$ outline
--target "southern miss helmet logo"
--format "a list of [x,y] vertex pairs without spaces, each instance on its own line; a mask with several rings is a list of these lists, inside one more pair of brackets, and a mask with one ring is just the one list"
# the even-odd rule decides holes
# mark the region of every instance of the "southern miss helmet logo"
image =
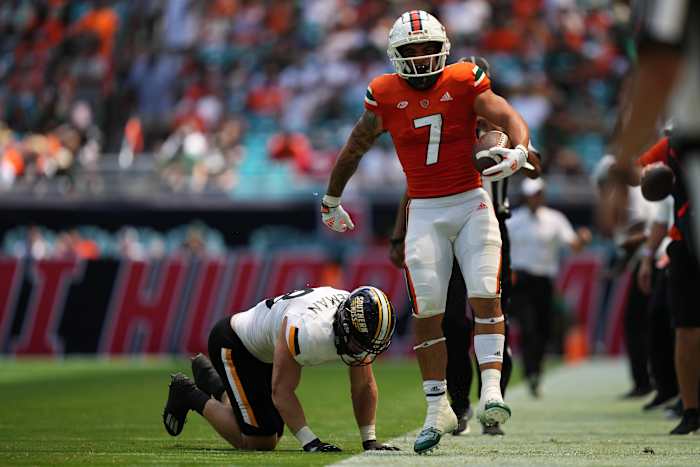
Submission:
[[364,297],[360,296],[357,296],[351,301],[350,308],[351,319],[354,327],[359,331],[366,334],[368,333],[368,329],[367,325],[365,321],[364,310]]

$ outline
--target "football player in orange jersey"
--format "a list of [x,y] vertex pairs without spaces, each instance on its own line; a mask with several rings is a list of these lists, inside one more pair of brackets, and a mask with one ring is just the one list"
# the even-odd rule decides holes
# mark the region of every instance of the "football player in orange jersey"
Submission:
[[446,349],[441,325],[453,258],[457,258],[470,294],[469,300],[475,314],[474,346],[483,382],[478,415],[483,424],[504,423],[510,416],[510,408],[504,403],[499,384],[504,350],[504,318],[501,310],[499,277],[501,238],[493,206],[482,186],[481,176],[472,164],[472,148],[475,142],[477,115],[505,129],[516,149],[492,148],[491,153],[503,160],[483,173],[494,180],[505,178],[522,167],[528,156],[529,131],[524,120],[504,99],[491,91],[489,78],[477,65],[469,63],[445,64],[451,47],[444,28],[437,19],[424,11],[414,10],[401,15],[390,30],[388,53],[397,73],[379,76],[370,82],[365,99],[365,110],[338,156],[321,207],[323,221],[329,228],[341,232],[355,227],[340,201],[344,187],[356,169],[362,157],[381,133],[389,131],[406,176],[409,199],[405,248],[405,271],[415,317],[416,349],[428,408],[426,419],[414,445],[416,453],[428,452],[438,444],[443,434],[455,430],[457,419],[446,397]]

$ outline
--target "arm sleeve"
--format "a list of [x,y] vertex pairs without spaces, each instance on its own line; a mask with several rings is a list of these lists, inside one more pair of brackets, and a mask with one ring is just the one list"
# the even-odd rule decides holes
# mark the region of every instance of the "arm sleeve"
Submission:
[[651,45],[663,45],[678,48],[682,47],[687,31],[690,26],[691,4],[694,0],[644,0],[639,2],[640,14],[639,44],[641,48]]
[[643,167],[656,162],[668,163],[669,146],[668,137],[665,137],[661,139],[645,152],[638,160],[638,165]]

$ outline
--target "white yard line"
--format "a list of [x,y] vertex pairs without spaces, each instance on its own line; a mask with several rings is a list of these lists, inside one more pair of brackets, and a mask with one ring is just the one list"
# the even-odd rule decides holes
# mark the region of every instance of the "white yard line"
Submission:
[[[561,447],[556,444],[576,443],[577,436],[585,436],[590,433],[576,431],[596,429],[597,424],[584,425],[579,422],[582,418],[605,417],[605,413],[595,412],[596,400],[619,405],[616,398],[627,389],[629,378],[626,366],[622,360],[593,360],[574,366],[562,366],[546,374],[542,384],[542,397],[536,400],[531,398],[524,384],[519,385],[508,392],[506,399],[513,411],[513,418],[503,426],[506,437],[494,437],[482,435],[480,426],[476,420],[471,421],[471,433],[456,437],[447,434],[441,441],[439,449],[428,455],[421,456],[415,455],[412,448],[417,430],[405,434],[389,441],[403,450],[396,453],[361,453],[333,465],[467,465],[521,464],[558,465],[569,462],[557,457],[559,451],[567,451],[567,446]],[[639,408],[633,407],[633,411],[639,412]],[[586,460],[585,456],[577,461]]]

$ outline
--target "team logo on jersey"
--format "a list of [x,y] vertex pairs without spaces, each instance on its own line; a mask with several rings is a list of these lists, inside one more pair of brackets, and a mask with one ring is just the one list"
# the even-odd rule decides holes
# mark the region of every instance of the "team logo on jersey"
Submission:
[[419,103],[422,108],[428,108],[429,104],[429,100],[427,99],[421,99]]
[[441,103],[442,102],[452,101],[453,99],[449,92],[446,91],[440,99]]
[[397,108],[400,109],[404,109],[408,106],[408,102],[406,101],[401,101],[397,104]]
[[354,327],[358,330],[363,333],[368,333],[367,325],[365,321],[364,310],[364,298],[361,296],[356,296],[352,301],[350,307],[351,319]]
[[486,203],[482,201],[478,207],[477,210],[487,209],[488,207]]

